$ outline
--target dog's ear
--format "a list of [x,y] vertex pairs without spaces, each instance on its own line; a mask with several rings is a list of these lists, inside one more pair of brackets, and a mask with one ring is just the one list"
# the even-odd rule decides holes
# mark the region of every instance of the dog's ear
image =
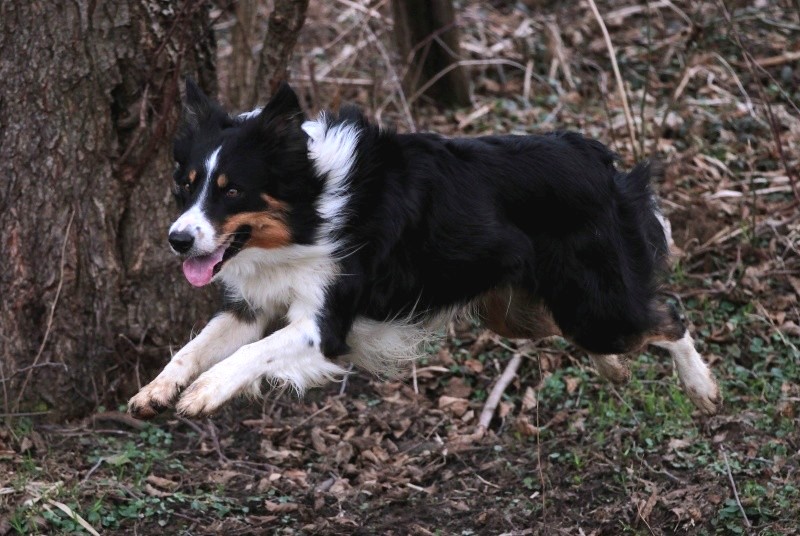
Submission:
[[223,127],[231,121],[227,114],[213,101],[207,96],[191,77],[187,77],[185,83],[185,94],[183,116],[183,131],[190,131],[196,130],[202,126],[212,125]]
[[285,82],[281,82],[270,100],[258,116],[258,122],[263,130],[269,132],[283,131],[292,126],[299,126],[303,120],[303,112],[300,106],[298,98],[293,89]]

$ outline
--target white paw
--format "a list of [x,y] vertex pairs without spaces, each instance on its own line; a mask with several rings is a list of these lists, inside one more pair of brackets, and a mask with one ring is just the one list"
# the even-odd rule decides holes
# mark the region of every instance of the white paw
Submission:
[[154,380],[143,388],[134,396],[128,401],[128,410],[134,417],[145,420],[153,418],[170,405],[179,392],[182,387],[176,381],[159,376]]
[[703,412],[709,415],[714,415],[721,409],[722,399],[717,383],[708,370],[705,374],[692,376],[688,381],[682,381],[684,390],[695,405]]
[[185,390],[176,406],[177,411],[182,415],[192,417],[204,416],[213,413],[243,389],[237,383],[225,378],[221,375],[208,372],[203,374]]

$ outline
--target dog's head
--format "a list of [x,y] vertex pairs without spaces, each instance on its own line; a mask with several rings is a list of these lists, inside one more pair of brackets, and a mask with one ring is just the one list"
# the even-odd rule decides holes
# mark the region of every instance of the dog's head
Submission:
[[307,137],[301,128],[303,117],[296,95],[288,85],[282,85],[263,109],[232,117],[204,94],[191,80],[187,80],[183,123],[174,144],[174,155],[177,165],[174,175],[174,193],[182,213],[169,229],[169,243],[174,251],[185,258],[183,265],[184,275],[193,286],[207,285],[217,273],[241,251],[247,248],[273,249],[310,242],[319,219],[313,205],[321,189],[320,179],[313,172],[308,156]]

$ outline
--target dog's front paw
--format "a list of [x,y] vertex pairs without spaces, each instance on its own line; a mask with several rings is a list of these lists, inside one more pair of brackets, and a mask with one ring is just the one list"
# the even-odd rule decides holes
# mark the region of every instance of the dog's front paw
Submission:
[[157,378],[143,388],[134,396],[128,401],[128,412],[136,418],[145,420],[152,419],[169,406],[180,391],[181,386],[174,381],[162,378]]
[[176,406],[178,413],[184,416],[191,417],[205,416],[213,413],[234,396],[237,390],[227,381],[223,381],[218,377],[208,372],[202,375],[185,390]]

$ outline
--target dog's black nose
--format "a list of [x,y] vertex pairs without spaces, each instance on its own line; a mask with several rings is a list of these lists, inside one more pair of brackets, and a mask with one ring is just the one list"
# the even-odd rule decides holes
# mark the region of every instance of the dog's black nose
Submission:
[[190,233],[183,231],[179,232],[171,232],[168,238],[169,242],[174,250],[179,253],[186,253],[193,247],[194,237]]

